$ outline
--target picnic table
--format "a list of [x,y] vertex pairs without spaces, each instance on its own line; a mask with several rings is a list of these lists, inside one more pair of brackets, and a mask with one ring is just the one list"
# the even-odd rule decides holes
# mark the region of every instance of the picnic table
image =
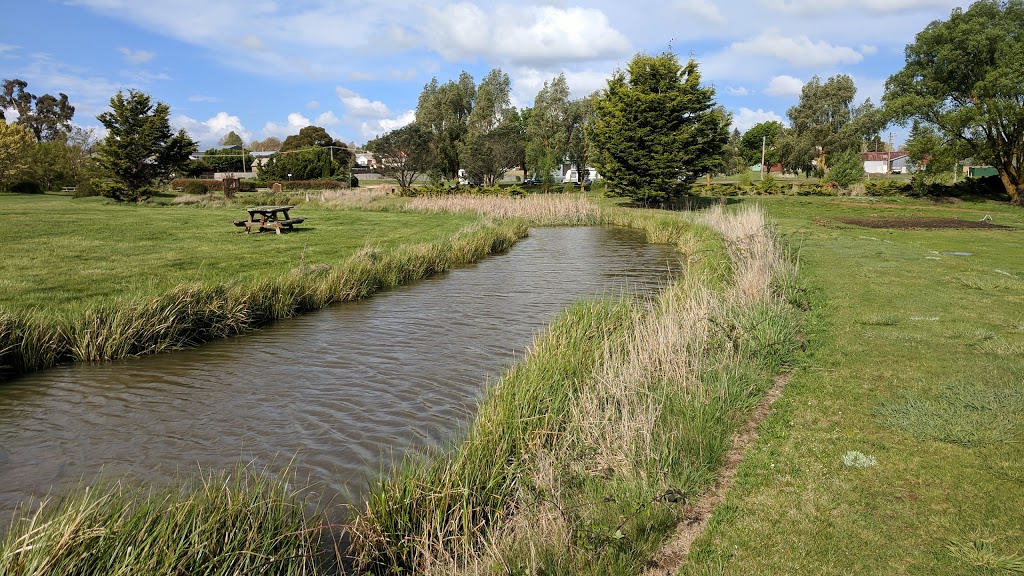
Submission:
[[248,219],[234,221],[235,226],[244,227],[247,234],[255,227],[258,232],[266,230],[273,230],[280,235],[283,229],[292,230],[294,225],[304,222],[305,218],[289,218],[289,210],[294,209],[294,205],[288,206],[259,206],[245,209],[248,213]]

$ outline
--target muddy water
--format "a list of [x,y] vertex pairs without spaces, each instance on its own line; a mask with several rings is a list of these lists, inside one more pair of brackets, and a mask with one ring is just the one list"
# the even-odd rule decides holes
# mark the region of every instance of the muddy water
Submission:
[[679,261],[669,247],[646,245],[641,234],[624,228],[538,228],[506,254],[359,302],[344,304],[279,323],[252,334],[210,343],[196,349],[108,364],[61,367],[22,377],[0,386],[0,518],[6,518],[18,503],[102,473],[118,477],[126,474],[158,483],[203,469],[231,468],[241,460],[282,467],[292,461],[299,474],[322,487],[327,498],[356,498],[371,477],[408,451],[450,443],[472,413],[486,384],[523,353],[534,337],[570,302],[587,295],[651,292],[661,286]]

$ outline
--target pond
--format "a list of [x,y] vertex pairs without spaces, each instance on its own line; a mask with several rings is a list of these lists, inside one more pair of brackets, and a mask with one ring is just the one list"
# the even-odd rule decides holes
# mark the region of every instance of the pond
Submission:
[[301,479],[324,486],[325,496],[335,501],[358,498],[370,479],[411,450],[448,445],[466,424],[487,385],[526,351],[534,336],[571,302],[586,296],[654,293],[679,269],[679,259],[670,246],[647,245],[641,232],[610,227],[536,228],[506,254],[414,284],[277,323],[247,335],[209,343],[194,349],[105,364],[60,367],[20,377],[0,386],[0,512],[7,518],[19,503],[103,473],[113,477],[128,475],[159,484],[202,469],[232,468],[241,460],[280,469],[291,463]]

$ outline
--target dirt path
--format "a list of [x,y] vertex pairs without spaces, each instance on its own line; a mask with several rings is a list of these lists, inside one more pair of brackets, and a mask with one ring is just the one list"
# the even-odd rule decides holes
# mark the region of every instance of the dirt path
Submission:
[[759,426],[769,415],[772,404],[781,396],[782,392],[792,375],[787,373],[777,377],[750,419],[734,436],[732,446],[726,457],[724,466],[715,484],[695,501],[687,502],[683,518],[677,527],[676,531],[650,561],[648,570],[644,572],[644,576],[669,576],[678,573],[693,543],[705,530],[714,509],[723,502],[733,483],[748,446],[757,440]]

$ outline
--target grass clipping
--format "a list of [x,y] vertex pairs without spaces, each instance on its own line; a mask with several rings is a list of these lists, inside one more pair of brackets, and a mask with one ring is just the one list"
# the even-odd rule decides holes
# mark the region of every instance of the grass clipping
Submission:
[[[399,571],[439,574],[490,573],[637,573],[684,514],[687,499],[711,485],[733,435],[794,349],[796,318],[789,300],[795,289],[795,265],[782,253],[761,211],[747,210],[731,214],[716,209],[696,217],[689,227],[672,218],[673,241],[690,257],[689,273],[652,303],[623,300],[577,303],[537,339],[526,360],[506,372],[489,392],[462,443],[447,453],[402,465],[392,477],[377,484],[350,530],[353,554],[362,570],[384,573]],[[709,249],[706,231],[715,230],[719,249]]]

